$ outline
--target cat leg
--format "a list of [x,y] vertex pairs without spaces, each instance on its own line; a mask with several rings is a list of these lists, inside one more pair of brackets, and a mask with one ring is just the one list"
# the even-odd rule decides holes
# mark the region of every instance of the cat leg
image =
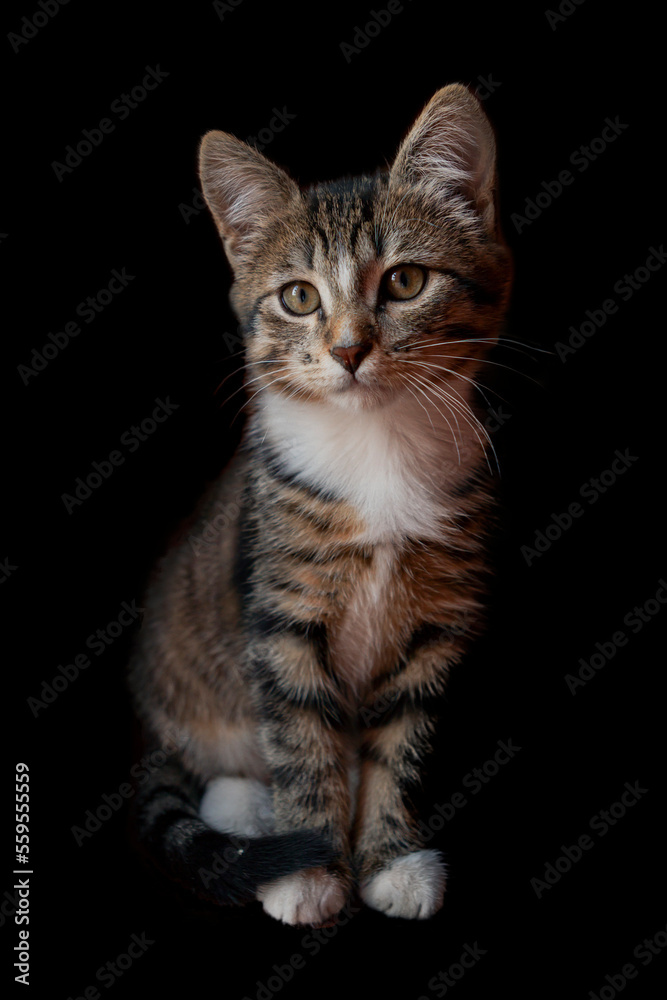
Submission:
[[427,641],[412,644],[411,655],[400,673],[378,683],[360,714],[366,725],[361,734],[360,756],[362,764],[354,840],[354,862],[360,885],[360,895],[367,905],[388,915],[412,919],[425,919],[437,912],[442,905],[446,883],[446,870],[439,852],[425,849],[411,800],[411,793],[420,785],[423,760],[429,751],[436,720],[435,703],[444,685],[447,664],[455,655],[453,643],[447,639]]
[[[257,894],[266,912],[287,924],[321,924],[331,919],[345,904],[351,884],[350,868],[345,858],[349,850],[350,798],[348,784],[349,741],[340,696],[320,662],[318,646],[301,632],[284,626],[282,631],[253,643],[251,659],[255,682],[261,693],[256,700],[260,717],[259,737],[272,782],[276,833],[286,833],[298,830],[321,831],[341,859],[327,868],[310,869],[278,879],[261,887]],[[287,661],[290,665],[290,673],[284,668]]]
[[[402,770],[406,760],[399,762],[398,758],[410,753],[408,746],[414,747],[420,737],[414,732],[408,735],[404,729],[401,749],[397,744],[393,763],[385,745],[385,758],[378,761],[365,761],[363,765],[355,846],[355,862],[359,877],[361,897],[367,905],[388,915],[422,920],[433,915],[442,905],[446,882],[446,871],[438,851],[425,849],[407,797],[408,783],[397,771]],[[376,750],[380,742],[369,735],[367,746],[373,742]]]
[[439,852],[432,850],[418,850],[395,859],[387,864],[363,883],[360,892],[363,901],[370,907],[391,916],[397,916],[409,919],[427,919],[437,912],[442,906],[446,883],[446,872]]
[[347,892],[339,877],[323,868],[307,870],[277,879],[258,890],[257,899],[261,901],[265,912],[276,919],[294,926],[306,925],[321,926],[330,922],[344,906],[347,899]]

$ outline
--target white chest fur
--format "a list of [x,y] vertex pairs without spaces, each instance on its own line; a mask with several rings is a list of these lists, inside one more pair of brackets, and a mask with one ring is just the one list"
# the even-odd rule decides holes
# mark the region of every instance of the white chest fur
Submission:
[[351,503],[364,524],[362,541],[370,543],[397,541],[409,535],[435,539],[441,537],[443,520],[447,518],[451,491],[466,479],[482,454],[477,430],[462,420],[453,428],[434,413],[428,415],[411,396],[405,395],[381,408],[351,412],[335,406],[292,399],[266,393],[259,415],[263,431],[284,468],[306,484],[326,490]]

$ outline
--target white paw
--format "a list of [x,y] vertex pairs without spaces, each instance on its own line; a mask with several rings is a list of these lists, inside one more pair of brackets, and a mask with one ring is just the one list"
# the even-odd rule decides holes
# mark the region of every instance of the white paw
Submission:
[[200,816],[207,825],[218,831],[253,837],[271,833],[274,826],[273,808],[271,791],[267,786],[256,780],[236,777],[221,777],[209,782],[199,807]]
[[313,869],[283,877],[258,888],[257,897],[262,903],[264,910],[272,917],[290,925],[311,924],[322,924],[337,914],[346,902],[346,896],[339,880],[333,875],[322,869]]
[[446,870],[439,853],[433,850],[421,850],[396,859],[368,879],[360,888],[361,897],[367,905],[388,915],[410,919],[427,919],[442,907],[446,881]]

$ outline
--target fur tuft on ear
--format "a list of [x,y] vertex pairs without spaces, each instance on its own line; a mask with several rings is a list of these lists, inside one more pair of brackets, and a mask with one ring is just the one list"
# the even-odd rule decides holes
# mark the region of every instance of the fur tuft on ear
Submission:
[[265,222],[285,210],[299,195],[299,188],[286,173],[253,148],[230,134],[212,130],[203,137],[199,153],[199,170],[203,193],[221,235],[226,252],[233,267],[240,261],[250,256],[253,244]]
[[452,84],[439,90],[428,103],[401,145],[390,173],[391,182],[398,184],[426,182],[438,195],[449,196],[459,192],[472,204],[488,229],[493,232],[496,227],[494,197],[496,183],[495,172],[496,151],[494,133],[478,99],[462,84]]

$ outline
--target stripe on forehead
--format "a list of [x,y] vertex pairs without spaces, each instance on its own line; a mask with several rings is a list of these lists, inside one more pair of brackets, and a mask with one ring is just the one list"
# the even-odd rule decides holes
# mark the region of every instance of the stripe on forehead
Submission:
[[[352,299],[358,294],[359,276],[359,261],[350,253],[341,234],[325,240],[320,233],[315,233],[315,250],[312,263],[313,270],[324,279],[326,289],[320,288],[327,300],[330,292],[335,298]],[[329,312],[333,305],[333,301],[326,301],[325,306]]]
[[335,220],[331,219],[332,225],[313,227],[315,247],[313,258],[313,266],[316,271],[326,277],[343,297],[350,298],[357,296],[361,289],[361,275],[370,260],[375,258],[376,254],[372,234],[362,219],[354,219],[343,222],[334,230]]
[[335,279],[341,292],[344,296],[349,297],[353,294],[355,288],[358,264],[350,250],[343,236],[339,235],[336,242]]

